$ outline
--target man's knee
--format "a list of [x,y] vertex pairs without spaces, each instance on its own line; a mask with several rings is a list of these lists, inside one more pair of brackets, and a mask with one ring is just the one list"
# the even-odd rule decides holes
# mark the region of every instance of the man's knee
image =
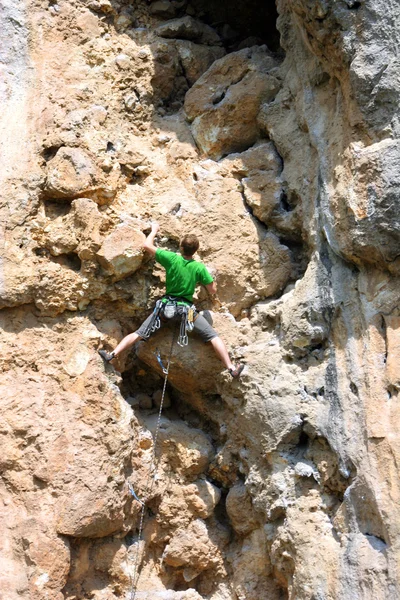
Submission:
[[211,326],[213,326],[213,314],[211,311],[207,310],[203,310],[198,314],[202,315],[209,324]]
[[199,315],[195,321],[194,327],[194,331],[201,337],[204,342],[211,342],[214,338],[219,337],[217,333],[205,318],[203,315],[199,314]]

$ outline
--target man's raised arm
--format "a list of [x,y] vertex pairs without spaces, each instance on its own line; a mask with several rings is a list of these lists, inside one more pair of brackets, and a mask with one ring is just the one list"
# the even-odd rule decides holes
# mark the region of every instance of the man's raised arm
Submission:
[[212,295],[216,294],[217,290],[216,282],[214,281],[209,284],[208,283],[205,287],[207,291],[210,295]]
[[156,252],[157,248],[154,244],[154,240],[160,228],[158,224],[159,223],[152,223],[151,230],[151,232],[147,237],[143,245],[143,248],[148,252],[154,256]]

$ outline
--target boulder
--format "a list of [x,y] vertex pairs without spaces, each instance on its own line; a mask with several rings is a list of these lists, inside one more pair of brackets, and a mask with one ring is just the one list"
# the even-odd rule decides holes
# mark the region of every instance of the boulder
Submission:
[[252,505],[251,498],[247,491],[246,486],[241,482],[231,487],[226,499],[226,508],[231,524],[236,532],[241,535],[245,535],[258,527],[258,523],[255,517],[254,510]]
[[138,406],[142,409],[151,409],[153,404],[152,399],[148,394],[143,393],[139,393],[135,395],[134,399],[134,403],[140,405]]
[[159,36],[164,38],[179,39],[184,39],[194,41],[202,44],[214,46],[222,44],[219,36],[213,28],[189,16],[184,17],[170,20],[156,28],[155,32]]
[[104,537],[116,532],[122,530],[124,521],[124,502],[116,502],[111,493],[106,494],[106,490],[97,490],[94,492],[87,490],[77,488],[71,497],[65,497],[61,505],[57,525],[57,532],[64,535],[76,537],[93,538]]
[[115,280],[119,280],[132,274],[141,266],[143,258],[143,245],[145,238],[144,234],[140,231],[128,225],[122,224],[115,229],[104,241],[100,249],[97,253],[97,258],[99,262],[108,274],[112,275]]
[[79,148],[63,146],[59,149],[54,157],[49,162],[47,166],[47,177],[44,190],[47,196],[57,199],[70,199],[90,195],[98,199],[100,203],[109,200],[113,197],[115,192],[107,188],[102,173],[88,153]]
[[[159,408],[161,403],[162,395],[162,389],[159,389],[154,392],[152,396],[155,406]],[[167,408],[171,406],[171,399],[169,394],[167,390],[164,395],[163,408]]]
[[188,525],[195,518],[207,519],[213,514],[214,510],[220,499],[221,495],[220,490],[215,486],[205,479],[199,479],[192,484],[186,485],[169,484],[167,493],[163,495],[159,508],[156,521],[164,527],[180,527]]
[[[192,428],[182,422],[175,422],[171,421],[165,417],[162,417],[159,433],[159,451],[164,468],[172,469],[179,475],[189,480],[196,480],[207,468],[213,453],[213,447],[207,436],[200,430]],[[143,421],[154,437],[158,415],[155,414],[144,417]]]
[[272,102],[280,88],[280,81],[268,71],[278,66],[265,46],[246,49],[228,55],[216,61],[210,68],[193,86],[186,95],[184,106],[188,120],[192,123],[192,132],[200,150],[217,160],[228,153],[245,150],[255,143],[259,135],[257,116],[263,102]]
[[226,53],[225,49],[219,46],[206,46],[186,40],[177,40],[176,45],[182,67],[184,71],[185,77],[191,86],[199,79],[216,60],[222,58]]
[[97,204],[92,200],[87,198],[79,198],[71,202],[71,209],[68,214],[57,218],[50,221],[44,230],[45,236],[43,241],[44,245],[50,252],[54,256],[76,252],[80,259],[84,260],[92,258],[101,245],[101,230],[107,222],[107,219],[99,212]]
[[[190,567],[195,577],[204,570],[217,567],[221,560],[219,550],[210,539],[206,523],[199,518],[190,524],[188,528],[178,530],[164,550],[164,560],[166,564],[175,567]],[[190,581],[193,577],[185,579]]]
[[174,17],[176,13],[176,9],[172,3],[168,0],[157,0],[151,4],[149,10],[150,14],[161,17],[168,18]]

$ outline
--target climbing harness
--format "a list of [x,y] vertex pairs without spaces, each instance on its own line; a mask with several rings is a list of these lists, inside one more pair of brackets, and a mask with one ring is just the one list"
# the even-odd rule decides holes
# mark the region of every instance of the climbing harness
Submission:
[[131,578],[131,591],[130,600],[135,600],[140,573],[139,567],[140,565],[140,543],[142,539],[144,520],[147,500],[151,497],[157,474],[159,459],[156,453],[158,437],[161,424],[161,420],[164,401],[169,372],[173,351],[173,347],[175,340],[175,335],[176,327],[174,327],[168,359],[167,366],[164,367],[161,357],[160,352],[157,353],[157,360],[163,370],[164,378],[164,382],[153,443],[153,449],[150,469],[145,488],[147,490],[144,497],[144,500],[140,500],[136,494],[131,484],[128,487],[131,494],[141,505],[140,517],[136,553],[133,572]]
[[160,328],[161,324],[161,320],[178,320],[180,317],[180,331],[177,344],[183,347],[188,345],[188,337],[187,332],[193,331],[196,312],[195,306],[186,304],[171,296],[166,296],[157,301],[150,321],[144,333],[143,338],[147,340],[153,332]]

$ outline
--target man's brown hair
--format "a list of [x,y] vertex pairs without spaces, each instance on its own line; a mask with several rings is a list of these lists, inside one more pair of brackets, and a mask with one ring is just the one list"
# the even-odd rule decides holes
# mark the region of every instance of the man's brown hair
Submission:
[[197,237],[193,234],[188,234],[183,237],[180,243],[180,247],[181,247],[185,256],[191,256],[198,250],[199,246],[199,241]]

